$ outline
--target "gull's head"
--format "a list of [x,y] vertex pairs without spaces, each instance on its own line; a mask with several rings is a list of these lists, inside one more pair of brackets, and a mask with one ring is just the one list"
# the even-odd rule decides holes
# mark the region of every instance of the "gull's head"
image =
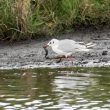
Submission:
[[48,46],[52,47],[57,46],[59,41],[57,39],[54,39],[50,40],[46,45],[45,43],[44,48],[48,47]]
[[58,44],[58,40],[57,39],[53,39],[50,41],[49,42],[47,45],[51,47],[59,45]]

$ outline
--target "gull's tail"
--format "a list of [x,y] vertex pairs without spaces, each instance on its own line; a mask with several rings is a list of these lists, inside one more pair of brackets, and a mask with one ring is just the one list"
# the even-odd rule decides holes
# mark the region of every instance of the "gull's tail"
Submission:
[[86,44],[83,42],[78,42],[81,46],[79,50],[80,51],[85,51],[86,52],[91,50],[96,44],[95,44],[91,42]]
[[97,45],[91,42],[84,45],[88,48],[88,49],[93,47]]

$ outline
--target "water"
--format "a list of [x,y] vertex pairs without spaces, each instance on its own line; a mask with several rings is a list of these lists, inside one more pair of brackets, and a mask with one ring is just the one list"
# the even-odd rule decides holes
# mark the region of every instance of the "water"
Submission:
[[19,70],[1,71],[0,74],[0,110],[110,110],[110,69],[108,68],[89,68],[85,69],[81,68],[71,68],[69,69],[45,69],[25,70]]

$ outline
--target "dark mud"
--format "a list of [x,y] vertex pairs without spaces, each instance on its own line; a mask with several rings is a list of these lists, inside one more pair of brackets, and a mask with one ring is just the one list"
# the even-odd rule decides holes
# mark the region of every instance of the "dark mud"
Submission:
[[[14,43],[1,43],[0,46],[0,69],[5,69],[24,68],[29,68],[46,67],[50,67],[54,68],[59,67],[78,67],[76,66],[93,67],[110,66],[110,29],[101,29],[97,30],[87,29],[89,30],[85,29],[84,30],[76,31],[72,33],[66,34],[59,36],[57,36],[55,37],[60,39],[69,38],[78,41],[82,41],[86,43],[88,42],[92,42],[96,43],[96,45],[93,49],[93,50],[87,53],[82,52],[76,53],[74,54],[75,58],[76,59],[69,60],[65,59],[61,62],[60,63],[56,63],[57,60],[53,59],[52,60],[48,59],[45,58],[45,52],[43,48],[42,47],[43,44],[49,41],[50,40],[35,40],[25,41]],[[55,53],[54,54],[50,48],[49,49],[49,53],[48,57],[52,57],[57,56]]]

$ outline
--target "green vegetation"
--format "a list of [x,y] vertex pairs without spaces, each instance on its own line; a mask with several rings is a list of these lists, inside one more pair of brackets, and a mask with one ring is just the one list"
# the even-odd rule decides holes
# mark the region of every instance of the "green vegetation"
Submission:
[[110,20],[110,0],[0,0],[0,39],[3,40],[9,40],[7,39],[14,40],[25,39],[38,36],[41,35],[51,35],[56,33],[63,32],[66,30],[70,30],[74,28],[74,26],[87,25],[91,25],[96,26],[102,24],[108,24],[109,26]]

